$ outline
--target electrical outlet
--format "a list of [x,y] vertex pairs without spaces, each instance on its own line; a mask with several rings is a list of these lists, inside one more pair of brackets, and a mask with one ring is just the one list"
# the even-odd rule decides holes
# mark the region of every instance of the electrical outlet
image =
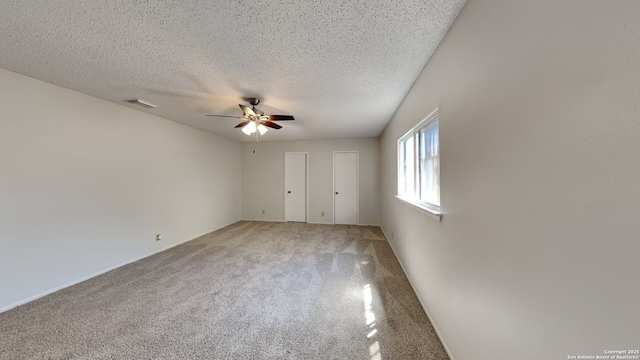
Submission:
[[160,234],[156,234],[156,241],[160,241],[162,239],[162,235]]
[[263,208],[262,210],[262,214],[265,214],[265,210]]
[[324,217],[325,216],[325,212],[323,212],[325,211],[321,212],[321,216]]

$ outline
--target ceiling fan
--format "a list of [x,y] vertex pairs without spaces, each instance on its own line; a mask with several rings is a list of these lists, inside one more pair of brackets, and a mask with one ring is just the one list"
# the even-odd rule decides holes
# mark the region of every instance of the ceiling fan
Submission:
[[256,143],[259,135],[262,135],[268,131],[267,127],[275,129],[280,129],[283,127],[273,121],[288,121],[295,120],[293,116],[289,115],[265,115],[263,111],[260,110],[254,107],[260,103],[260,99],[256,98],[248,98],[247,100],[251,106],[251,108],[240,103],[239,106],[243,112],[243,116],[234,116],[209,114],[205,116],[225,117],[243,119],[243,121],[236,125],[235,128],[241,128],[243,133],[249,135],[256,134]]

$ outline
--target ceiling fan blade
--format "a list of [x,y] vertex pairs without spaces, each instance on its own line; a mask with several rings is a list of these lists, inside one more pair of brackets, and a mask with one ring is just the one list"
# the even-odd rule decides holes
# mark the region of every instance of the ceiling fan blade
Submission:
[[235,126],[235,128],[241,128],[248,124],[250,121],[251,120],[248,120],[244,121]]
[[256,113],[256,114],[260,116],[264,116],[264,112],[258,109],[254,108],[251,109]]
[[239,104],[239,106],[242,110],[244,114],[244,116],[248,116],[252,115],[254,116],[256,115],[254,111],[250,108],[246,106]]
[[222,117],[231,118],[243,118],[245,117],[237,116],[220,115],[212,114],[206,114],[206,116]]
[[268,120],[273,121],[286,121],[295,120],[295,118],[293,116],[289,115],[268,115]]
[[266,120],[263,121],[260,121],[259,123],[265,126],[270,127],[276,129],[280,129],[283,127],[273,122]]

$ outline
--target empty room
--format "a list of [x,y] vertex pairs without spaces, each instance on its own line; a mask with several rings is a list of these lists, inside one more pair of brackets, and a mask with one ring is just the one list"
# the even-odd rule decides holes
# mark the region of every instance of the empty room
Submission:
[[174,1],[69,1],[4,0],[0,2],[0,359],[428,359],[475,360],[640,359],[640,2],[634,0],[534,1],[480,0]]

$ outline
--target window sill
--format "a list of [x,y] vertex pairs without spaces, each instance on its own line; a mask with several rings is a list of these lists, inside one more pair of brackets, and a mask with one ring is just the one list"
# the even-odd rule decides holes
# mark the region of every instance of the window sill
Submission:
[[428,216],[438,220],[439,222],[442,220],[443,214],[439,211],[418,204],[413,202],[410,200],[399,196],[395,196],[400,202],[424,214],[428,215]]

